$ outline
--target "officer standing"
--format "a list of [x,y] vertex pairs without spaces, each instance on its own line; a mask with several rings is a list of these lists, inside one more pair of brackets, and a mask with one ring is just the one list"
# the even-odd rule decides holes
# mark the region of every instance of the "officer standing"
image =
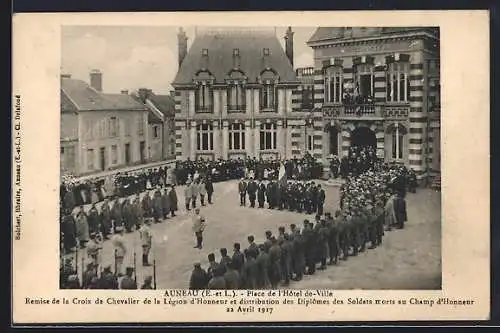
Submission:
[[195,214],[193,217],[193,225],[192,229],[195,234],[196,240],[196,244],[194,248],[202,249],[203,237],[203,232],[205,229],[205,222],[206,222],[204,217],[200,215],[200,210],[199,208],[195,208]]
[[240,197],[240,206],[246,206],[246,198],[247,188],[247,184],[244,178],[242,178],[239,183],[238,186],[239,193]]
[[124,238],[124,231],[123,227],[119,226],[117,228],[117,233],[113,236],[112,241],[113,244],[115,249],[115,259],[116,269],[115,273],[118,277],[123,275],[122,268],[123,263],[125,255],[126,255],[127,251]]
[[143,254],[142,255],[142,265],[145,266],[150,266],[148,259],[152,243],[152,235],[150,225],[151,227],[151,220],[152,219],[148,218],[139,230],[142,243]]
[[257,189],[257,184],[253,179],[253,177],[250,177],[250,181],[248,183],[247,188],[248,196],[249,194],[250,207],[255,208],[256,195]]
[[266,188],[264,184],[260,180],[258,187],[257,195],[258,203],[258,207],[263,209],[265,201],[265,196]]

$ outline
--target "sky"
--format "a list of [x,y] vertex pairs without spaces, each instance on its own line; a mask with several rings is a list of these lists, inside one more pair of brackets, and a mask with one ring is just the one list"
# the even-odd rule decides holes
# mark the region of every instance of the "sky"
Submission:
[[[148,88],[159,94],[167,94],[172,88],[170,84],[173,80],[178,70],[177,52],[177,34],[179,27],[100,26],[66,26],[62,28],[61,53],[61,73],[70,74],[74,78],[89,82],[89,74],[92,69],[98,69],[102,72],[103,88],[104,93],[118,93],[125,89],[132,91],[141,88]],[[292,27],[294,33],[294,67],[301,67],[313,66],[313,50],[305,44],[316,28],[303,27],[297,28]],[[189,47],[196,34],[202,28],[188,27],[183,27],[187,34]],[[284,38],[286,27],[256,29],[274,29],[284,48]]]

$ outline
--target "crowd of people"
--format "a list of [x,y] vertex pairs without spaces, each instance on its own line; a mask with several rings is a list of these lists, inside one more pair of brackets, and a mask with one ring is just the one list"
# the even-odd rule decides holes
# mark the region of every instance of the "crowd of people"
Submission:
[[[265,241],[260,244],[256,244],[254,235],[248,235],[247,240],[248,244],[244,250],[239,242],[233,244],[232,254],[225,248],[220,248],[220,260],[216,260],[215,252],[207,254],[209,263],[207,269],[202,268],[199,262],[195,263],[189,282],[189,289],[263,289],[289,285],[291,281],[300,281],[304,275],[313,275],[318,270],[325,270],[330,266],[366,250],[368,245],[371,250],[382,244],[383,236],[395,226],[402,229],[406,220],[405,184],[407,171],[405,167],[393,166],[376,162],[372,168],[361,174],[350,176],[342,187],[340,209],[332,216],[330,212],[316,214],[313,222],[304,218],[302,227],[291,223],[288,229],[281,225],[275,235],[271,230],[265,231]],[[196,248],[203,249],[203,232],[207,223],[198,208],[193,219],[193,230],[196,236]]]
[[60,185],[60,205],[62,209],[71,210],[78,206],[101,202],[107,198],[116,197],[125,197],[160,187],[175,185],[185,185],[189,179],[196,178],[201,175],[206,178],[210,177],[212,182],[216,182],[241,178],[252,174],[255,179],[264,180],[277,179],[281,161],[285,166],[287,175],[289,179],[307,180],[321,178],[323,170],[322,164],[307,153],[304,157],[285,160],[266,160],[254,158],[224,160],[220,159],[213,161],[200,159],[193,161],[189,159],[182,161],[176,161],[174,165],[127,172],[122,172],[97,179],[78,180],[70,176],[64,176]]
[[[225,288],[259,288],[276,287],[281,281],[286,285],[292,280],[300,280],[304,274],[314,274],[319,263],[322,270],[335,263],[365,250],[366,244],[376,247],[381,244],[385,226],[387,231],[395,225],[402,228],[406,219],[405,195],[406,189],[415,192],[414,174],[404,166],[390,165],[377,161],[374,153],[364,149],[352,149],[348,157],[350,162],[345,184],[340,188],[341,198],[340,208],[333,217],[330,213],[324,213],[325,191],[313,181],[307,181],[295,172],[297,163],[291,160],[284,163],[288,181],[283,183],[275,177],[265,182],[258,168],[246,163],[243,176],[238,186],[240,194],[240,204],[247,206],[247,196],[251,207],[263,208],[266,202],[269,209],[286,210],[315,214],[314,223],[307,219],[303,221],[303,227],[291,224],[288,231],[282,226],[275,237],[271,231],[266,231],[266,241],[257,245],[253,236],[248,236],[248,248],[242,251],[240,243],[233,244],[233,255],[229,257],[227,249],[221,249],[221,260],[217,264],[214,253],[209,254],[210,266],[205,272],[197,262],[190,283],[190,288],[220,288],[223,279]],[[142,266],[150,266],[148,258],[152,235],[151,224],[162,222],[175,214],[178,209],[178,201],[175,184],[167,184],[166,172],[156,170],[147,170],[140,186],[127,198],[116,194],[112,197],[104,196],[103,201],[91,202],[90,208],[75,204],[61,207],[61,252],[71,255],[61,261],[60,276],[61,288],[137,289],[137,283],[134,273],[135,267],[127,267],[123,273],[123,259],[127,250],[124,239],[124,233],[138,230],[141,235],[143,251]],[[216,173],[197,167],[185,179],[184,197],[186,210],[194,210],[193,230],[196,236],[196,247],[202,249],[204,224],[199,207],[213,202],[214,180]],[[104,241],[110,238],[115,250],[115,265],[113,273],[111,265],[103,266],[100,262],[100,253]],[[78,261],[74,256],[79,246],[89,262],[79,278]],[[148,275],[140,288],[151,289],[154,279]],[[171,179],[181,175],[176,171]],[[178,165],[174,170],[184,170]]]

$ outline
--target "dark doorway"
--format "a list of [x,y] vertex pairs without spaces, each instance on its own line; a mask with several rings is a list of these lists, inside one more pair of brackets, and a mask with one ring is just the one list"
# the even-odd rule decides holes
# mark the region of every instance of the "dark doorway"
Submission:
[[330,146],[329,154],[338,156],[338,136],[339,132],[336,128],[332,127],[329,132]]
[[364,147],[371,147],[375,148],[376,146],[376,137],[374,132],[368,128],[366,127],[360,127],[355,129],[352,133],[351,138],[351,146]]
[[101,147],[100,150],[100,168],[103,172],[105,169],[106,162],[105,159],[105,147]]
[[128,143],[126,144],[125,145],[125,164],[128,165],[130,164],[130,144]]
[[145,141],[141,141],[140,144],[140,148],[139,146],[140,152],[140,159],[141,163],[145,163]]

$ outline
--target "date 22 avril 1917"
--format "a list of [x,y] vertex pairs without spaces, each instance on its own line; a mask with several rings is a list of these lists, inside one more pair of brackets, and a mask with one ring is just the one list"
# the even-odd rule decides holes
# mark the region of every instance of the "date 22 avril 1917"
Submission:
[[14,189],[15,193],[14,204],[15,217],[14,234],[15,232],[14,240],[21,240],[21,221],[22,217],[21,202],[21,194],[22,190],[21,185],[21,161],[22,163],[21,154],[21,116],[22,112],[21,97],[20,95],[15,95],[14,111],[13,134],[13,143],[14,147],[13,152],[15,178],[15,185]]

